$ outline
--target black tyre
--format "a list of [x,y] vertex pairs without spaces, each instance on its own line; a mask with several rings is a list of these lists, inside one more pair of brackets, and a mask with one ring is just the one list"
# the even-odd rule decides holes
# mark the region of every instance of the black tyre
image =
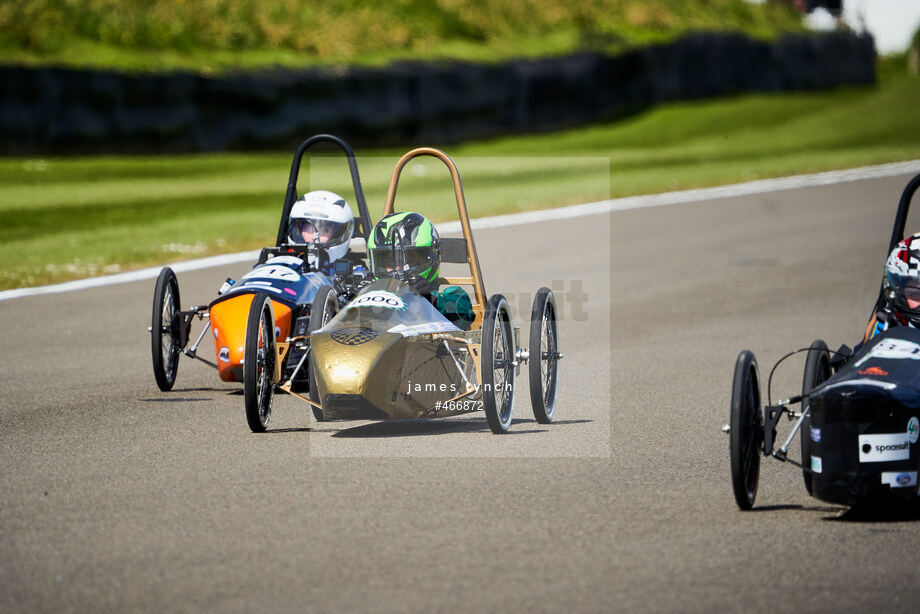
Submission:
[[552,291],[542,286],[535,296],[532,307],[530,331],[530,357],[528,366],[531,402],[535,419],[540,423],[545,424],[551,423],[554,418],[559,357],[555,300]]
[[[826,343],[819,339],[812,343],[807,354],[803,377],[802,394],[804,395],[831,377],[832,371],[830,364],[830,359]],[[811,459],[811,416],[807,414],[802,423],[799,434],[801,447],[801,459],[804,467],[810,467]],[[810,472],[803,470],[803,478],[807,492],[812,495],[812,476]],[[801,407],[803,412],[809,407],[808,399],[803,399]]]
[[481,376],[483,406],[489,426],[493,433],[500,434],[507,432],[512,420],[514,388],[514,370],[515,346],[509,304],[502,295],[493,295],[488,302],[485,312],[482,329],[481,358]]
[[763,445],[763,420],[760,401],[759,376],[756,360],[752,352],[745,350],[739,354],[736,362],[733,381],[730,415],[730,449],[732,484],[737,505],[743,510],[749,510],[753,506],[756,496],[759,478],[760,458]]
[[[323,286],[315,294],[311,309],[308,335],[326,325],[338,313],[338,305],[336,295],[331,286]],[[309,396],[312,401],[320,404],[320,400],[315,378],[312,353],[308,359],[309,387]],[[311,406],[315,420],[320,422],[325,421],[324,413],[318,408]]]
[[244,349],[243,375],[245,411],[248,424],[253,432],[264,432],[269,422],[272,408],[274,388],[273,378],[276,353],[275,348],[275,324],[271,299],[263,294],[256,294],[251,305],[248,318]]
[[180,349],[180,326],[181,322],[179,289],[177,279],[172,269],[164,266],[159,275],[156,284],[153,302],[151,328],[151,345],[153,369],[157,385],[163,391],[171,390],[175,382],[177,372]]

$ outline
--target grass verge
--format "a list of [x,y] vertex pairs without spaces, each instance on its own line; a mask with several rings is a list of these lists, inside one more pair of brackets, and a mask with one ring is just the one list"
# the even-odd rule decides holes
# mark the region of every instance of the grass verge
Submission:
[[[624,121],[549,134],[499,139],[446,148],[461,168],[471,215],[483,216],[593,201],[613,197],[716,185],[779,176],[920,158],[920,80],[907,75],[902,61],[883,63],[877,88],[847,88],[828,92],[747,96],[658,107]],[[257,248],[274,242],[292,152],[277,153],[0,160],[0,289],[39,285],[214,254]],[[446,171],[434,159],[411,162],[400,182],[397,209],[418,209],[438,221],[455,218],[453,195]],[[379,218],[391,170],[402,150],[358,151],[359,166],[373,220]],[[341,156],[310,159],[302,172],[300,191],[323,188],[339,192],[353,202],[347,169]]]

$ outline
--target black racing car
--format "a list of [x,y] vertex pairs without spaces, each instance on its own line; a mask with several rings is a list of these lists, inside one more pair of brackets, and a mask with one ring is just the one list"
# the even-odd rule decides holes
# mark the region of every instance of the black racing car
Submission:
[[[883,331],[851,350],[846,346],[831,352],[823,340],[815,340],[810,347],[792,352],[777,363],[798,352],[807,352],[801,395],[771,404],[768,391],[767,406],[762,408],[758,366],[753,352],[742,350],[736,361],[731,398],[730,423],[722,429],[730,435],[731,479],[736,502],[743,511],[753,507],[758,487],[761,454],[801,467],[807,492],[821,500],[850,506],[898,500],[912,500],[917,498],[920,458],[920,329],[901,326]],[[920,185],[920,174],[910,180],[901,197],[891,237],[889,252],[904,238],[904,228],[912,197]],[[795,423],[789,435],[777,449],[777,424],[784,415]],[[788,448],[797,433],[800,439],[801,463],[787,457]],[[875,311],[885,305],[885,297],[881,289]]]

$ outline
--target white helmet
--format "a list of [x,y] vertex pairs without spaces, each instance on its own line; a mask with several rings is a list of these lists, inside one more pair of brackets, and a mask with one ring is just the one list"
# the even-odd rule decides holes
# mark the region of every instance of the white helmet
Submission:
[[350,241],[353,235],[354,220],[351,209],[343,197],[328,191],[318,190],[307,193],[293,205],[289,218],[288,239],[291,244],[304,244],[313,242],[318,237],[328,252],[330,263],[343,257],[348,251]]

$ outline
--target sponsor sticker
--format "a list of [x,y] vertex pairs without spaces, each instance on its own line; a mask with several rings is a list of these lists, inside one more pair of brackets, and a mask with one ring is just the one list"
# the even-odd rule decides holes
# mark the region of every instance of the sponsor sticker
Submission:
[[213,332],[215,339],[217,339],[219,334],[218,329],[214,327]]
[[910,458],[910,442],[907,433],[859,435],[859,462],[863,463],[878,462],[887,462],[901,460],[906,460]]
[[348,306],[349,308],[362,307],[381,307],[391,309],[405,310],[406,306],[404,301],[400,297],[393,293],[381,290],[366,292],[354,299]]
[[267,279],[288,282],[295,282],[299,281],[301,277],[299,273],[286,266],[280,266],[267,264],[260,267],[257,267],[241,278],[241,282],[245,280],[252,284],[250,280],[261,279]]
[[912,445],[917,442],[920,435],[920,422],[916,416],[910,418],[908,422],[907,429],[908,439]]
[[398,333],[405,337],[415,336],[425,334],[447,332],[460,332],[459,328],[449,322],[434,322],[412,325],[399,324],[388,329],[387,333]]
[[881,477],[881,483],[889,485],[892,488],[902,488],[906,487],[917,486],[917,477],[918,475],[916,471],[910,472],[882,472]]
[[369,342],[378,336],[378,332],[372,329],[364,327],[351,327],[336,330],[331,333],[331,338],[335,341],[341,344],[354,346]]
[[869,367],[865,369],[857,371],[861,375],[886,376],[890,374],[886,371],[878,367]]
[[920,360],[920,344],[900,339],[887,339],[877,344],[864,356],[854,363],[854,367],[858,367],[871,358],[896,359],[905,359]]
[[291,267],[300,267],[304,262],[302,259],[294,256],[285,255],[283,256],[276,256],[268,259],[265,263],[267,265],[283,265]]
[[810,426],[810,437],[812,441],[816,443],[820,443],[822,438],[821,429],[818,427]]
[[811,456],[811,469],[813,473],[821,474],[823,471],[822,458],[817,456]]
[[229,352],[229,348],[225,346],[220,348],[219,355],[220,360],[226,363],[230,363]]

